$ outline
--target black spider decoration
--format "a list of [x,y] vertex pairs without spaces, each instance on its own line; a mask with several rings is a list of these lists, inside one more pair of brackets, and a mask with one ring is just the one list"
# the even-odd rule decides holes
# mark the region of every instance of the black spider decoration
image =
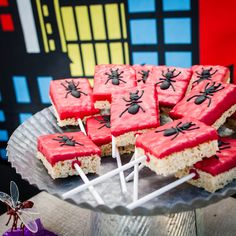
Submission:
[[68,146],[75,146],[76,144],[81,146],[85,146],[84,145],[74,140],[73,139],[73,135],[70,139],[68,136],[64,135],[62,136],[58,136],[57,135],[58,139],[57,138],[53,138],[53,140],[57,141],[62,144],[59,146],[65,146],[63,145]]
[[167,67],[167,71],[165,74],[163,70],[162,72],[162,76],[165,78],[159,78],[160,82],[156,83],[156,85],[159,84],[161,84],[160,87],[162,90],[166,90],[167,89],[171,86],[174,91],[176,91],[172,83],[176,82],[177,81],[172,79],[175,78],[181,73],[181,71],[175,75],[174,76],[174,71],[175,73],[176,69],[174,69],[172,71],[168,68]]
[[188,102],[192,99],[195,98],[194,104],[199,105],[203,103],[206,99],[209,99],[208,107],[209,107],[211,103],[211,99],[212,100],[210,96],[214,96],[214,92],[215,93],[225,88],[221,86],[223,85],[220,82],[217,86],[216,84],[215,86],[216,82],[213,82],[211,86],[210,85],[209,87],[210,83],[207,83],[204,89],[204,91],[201,91],[199,92],[200,94],[195,95],[187,99],[187,103]]
[[66,90],[67,91],[68,91],[65,96],[66,99],[69,93],[70,94],[74,97],[76,98],[80,98],[81,96],[81,94],[83,94],[87,96],[87,94],[81,91],[80,92],[80,88],[78,88],[79,84],[79,80],[77,84],[76,85],[72,79],[70,82],[66,80],[65,82],[68,84],[66,85],[62,83],[61,84]]
[[130,99],[128,100],[124,99],[126,98],[121,98],[126,102],[127,102],[126,106],[130,106],[124,110],[120,115],[119,117],[120,117],[127,111],[129,112],[127,113],[134,114],[138,113],[139,109],[140,109],[144,112],[146,111],[138,104],[143,102],[141,101],[139,101],[142,97],[144,93],[144,90],[142,90],[142,92],[140,96],[137,94],[139,94],[139,90],[135,90],[137,91],[133,93],[131,91],[130,93],[130,97],[129,95]]
[[[222,140],[218,140],[218,144],[219,150],[216,152],[221,153],[221,151],[227,149],[231,148],[230,143],[224,142]],[[218,160],[219,160],[219,156],[215,155],[213,157]]]
[[171,140],[175,139],[180,133],[186,133],[183,131],[189,131],[197,129],[199,129],[199,127],[193,127],[197,125],[191,122],[187,122],[183,124],[181,123],[183,122],[179,122],[176,126],[177,127],[172,127],[168,129],[154,131],[156,132],[156,133],[165,131],[163,135],[168,137],[169,136],[175,135]]
[[211,72],[213,68],[212,67],[208,69],[206,69],[202,68],[202,72],[200,74],[197,70],[196,72],[197,76],[198,79],[193,82],[193,84],[197,83],[198,84],[203,81],[206,80],[211,80],[213,74],[214,75],[217,71],[216,69],[212,74]]
[[107,82],[106,80],[105,84],[106,84],[111,80],[113,85],[119,85],[121,80],[124,84],[125,83],[127,82],[121,79],[122,78],[124,77],[120,75],[124,73],[124,71],[122,71],[119,73],[118,71],[119,69],[114,70],[110,69],[111,74],[107,73],[104,74],[108,76]]
[[137,82],[141,82],[142,81],[144,83],[146,83],[147,78],[148,80],[149,73],[150,71],[149,70],[145,71],[146,70],[142,70],[137,73],[141,74],[142,78],[143,79],[137,80]]
[[227,149],[231,148],[230,143],[226,142],[221,141],[223,140],[218,140],[218,144],[219,150],[216,152],[221,153],[221,151]]
[[104,127],[111,128],[110,123],[110,116],[109,115],[105,115],[101,117],[103,118],[101,119],[96,118],[98,117],[94,117],[96,121],[97,120],[101,125],[102,123],[102,126],[97,129],[100,129]]

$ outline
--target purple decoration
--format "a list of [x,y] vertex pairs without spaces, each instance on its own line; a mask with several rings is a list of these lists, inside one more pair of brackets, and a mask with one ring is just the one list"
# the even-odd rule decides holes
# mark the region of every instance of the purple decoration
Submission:
[[[25,227],[24,232],[24,236],[56,236],[58,235],[45,229],[42,224],[39,218],[38,220],[37,218],[36,222],[38,226],[38,231],[37,233],[33,233],[30,231]],[[3,236],[22,236],[23,234],[22,235],[22,231],[18,226],[17,230],[15,230],[11,232],[11,230],[10,229],[3,234]]]

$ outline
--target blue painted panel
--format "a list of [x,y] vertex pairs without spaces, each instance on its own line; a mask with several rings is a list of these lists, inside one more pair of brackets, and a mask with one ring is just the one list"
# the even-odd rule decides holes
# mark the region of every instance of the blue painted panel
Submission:
[[3,111],[4,110],[0,110],[0,122],[4,122],[5,120],[5,115]]
[[140,45],[147,44],[157,44],[157,39],[156,24],[156,20],[154,19],[136,19],[134,20],[130,20],[131,32],[131,43],[134,44],[142,44]]
[[50,104],[49,95],[49,88],[50,82],[53,78],[49,76],[39,76],[41,77],[37,77],[37,80],[40,94],[41,102],[44,104]]
[[22,123],[26,120],[32,116],[32,113],[20,113],[19,116],[20,123]]
[[0,154],[2,159],[5,160],[7,159],[6,153],[6,149],[0,149]]
[[158,53],[156,52],[133,52],[132,57],[133,55],[133,64],[141,64],[146,63],[144,64],[158,65]]
[[190,52],[167,52],[165,53],[165,57],[166,65],[169,66],[173,66],[186,67],[190,67],[192,64],[192,53]]
[[169,19],[164,19],[164,39],[166,44],[190,44],[191,42],[191,19],[189,18],[167,18]]
[[128,9],[130,13],[143,12],[151,12],[155,11],[155,1],[153,0],[128,0]]
[[26,77],[22,76],[13,76],[13,81],[16,97],[17,102],[20,103],[30,103],[31,100],[30,99],[29,91],[27,83]]
[[7,130],[0,130],[0,141],[4,141],[4,142],[8,141],[8,134]]
[[189,10],[191,9],[191,5],[190,0],[163,0],[163,10],[166,11],[184,11]]

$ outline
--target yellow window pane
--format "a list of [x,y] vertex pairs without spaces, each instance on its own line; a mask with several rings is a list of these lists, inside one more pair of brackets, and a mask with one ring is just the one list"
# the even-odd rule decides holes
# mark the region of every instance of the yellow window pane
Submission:
[[120,39],[121,37],[120,25],[119,20],[118,4],[106,4],[105,7],[106,15],[106,19],[108,31],[108,38],[111,39]]
[[71,75],[74,76],[82,76],[83,74],[82,64],[81,57],[79,49],[79,45],[77,44],[68,44],[68,55],[70,59],[72,62],[70,64]]
[[66,52],[67,50],[65,38],[62,22],[61,14],[60,11],[59,0],[54,0],[54,7],[57,23],[60,39],[61,42],[62,52]]
[[105,43],[96,43],[95,46],[97,59],[97,63],[100,64],[109,64],[108,48],[107,44]]
[[66,40],[70,41],[77,40],[77,36],[75,22],[73,11],[72,7],[63,7],[61,8],[62,18],[63,23],[66,39]]
[[49,16],[48,6],[46,5],[44,5],[42,6],[43,14],[46,18],[47,17]]
[[121,12],[122,25],[123,33],[123,38],[126,39],[127,37],[127,31],[125,12],[124,3],[122,3],[120,4]]
[[48,41],[45,28],[43,16],[41,6],[40,0],[36,0],[36,4],[39,18],[40,25],[42,34],[43,41],[45,52],[48,53],[49,51]]
[[90,76],[94,75],[94,71],[95,63],[94,54],[93,45],[91,44],[81,44],[82,54],[83,61],[84,65],[85,74],[86,76]]
[[50,23],[46,23],[46,28],[47,34],[52,34],[52,28]]
[[87,6],[79,6],[75,8],[75,10],[76,18],[78,27],[80,40],[91,40],[91,33],[89,21],[88,10]]
[[111,63],[114,64],[121,64],[125,63],[123,61],[122,44],[122,43],[110,43],[111,60]]
[[126,41],[124,44],[125,57],[126,59],[126,64],[130,64],[129,55],[129,51],[128,44]]
[[55,41],[52,39],[50,39],[49,42],[49,47],[51,51],[55,51]]
[[105,26],[103,14],[103,9],[101,5],[91,5],[90,7],[90,11],[92,22],[92,26],[94,38],[96,40],[101,40],[106,39]]

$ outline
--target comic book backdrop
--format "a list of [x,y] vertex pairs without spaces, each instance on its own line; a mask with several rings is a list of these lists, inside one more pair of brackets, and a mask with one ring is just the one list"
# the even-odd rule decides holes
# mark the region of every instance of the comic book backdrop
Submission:
[[221,1],[207,0],[113,0],[102,1],[74,0],[0,0],[0,147],[1,157],[5,159],[5,148],[7,140],[16,127],[33,114],[49,105],[48,88],[51,80],[69,77],[85,77],[92,80],[95,65],[103,63],[132,64],[143,63],[156,65],[161,64],[189,67],[193,64],[219,64],[229,66],[233,75],[233,67],[236,63],[236,35],[234,15],[235,4],[233,0]]

